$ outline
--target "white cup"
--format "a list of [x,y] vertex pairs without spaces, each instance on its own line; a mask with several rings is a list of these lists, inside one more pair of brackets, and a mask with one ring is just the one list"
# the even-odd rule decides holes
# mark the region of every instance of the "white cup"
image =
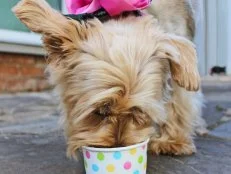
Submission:
[[147,147],[149,140],[149,139],[141,143],[125,147],[113,148],[101,148],[85,147],[87,146],[82,147],[84,159],[84,163],[86,172],[86,174],[146,174],[147,162]]

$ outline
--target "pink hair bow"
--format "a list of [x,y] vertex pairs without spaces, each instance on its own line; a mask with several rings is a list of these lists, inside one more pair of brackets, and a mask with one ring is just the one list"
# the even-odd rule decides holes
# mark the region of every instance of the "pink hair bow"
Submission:
[[152,0],[65,0],[66,2],[67,8],[69,13],[71,14],[75,14],[92,13],[100,9],[100,8],[104,8],[110,15],[111,16],[119,15],[121,13],[125,11],[129,11],[138,10],[144,9],[150,5],[151,1]]

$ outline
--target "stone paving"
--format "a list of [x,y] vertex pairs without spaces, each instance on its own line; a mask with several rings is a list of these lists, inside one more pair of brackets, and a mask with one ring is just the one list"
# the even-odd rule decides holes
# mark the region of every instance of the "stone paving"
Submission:
[[[51,91],[34,93],[4,94],[0,95],[0,174],[77,174],[84,174],[82,161],[75,161],[67,159],[65,155],[65,141],[59,124],[59,111],[57,105],[57,98]],[[203,89],[207,100],[203,115],[207,122],[210,132],[208,136],[195,138],[198,151],[195,155],[175,157],[173,156],[153,156],[149,155],[148,160],[148,174],[231,174],[231,91],[228,86],[219,84],[218,88],[204,85]]]

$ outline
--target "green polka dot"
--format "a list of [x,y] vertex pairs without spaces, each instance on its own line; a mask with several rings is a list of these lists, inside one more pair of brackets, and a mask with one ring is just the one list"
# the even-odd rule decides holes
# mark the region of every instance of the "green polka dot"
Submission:
[[97,159],[100,161],[103,161],[104,159],[104,154],[101,152],[100,151],[97,155]]
[[143,156],[139,156],[138,160],[139,161],[137,162],[141,164],[143,161]]

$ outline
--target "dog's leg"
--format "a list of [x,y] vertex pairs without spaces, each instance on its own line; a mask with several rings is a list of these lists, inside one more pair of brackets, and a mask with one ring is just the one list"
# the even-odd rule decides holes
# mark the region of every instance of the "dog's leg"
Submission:
[[197,103],[196,107],[198,108],[194,109],[194,113],[195,112],[193,115],[195,116],[194,123],[194,130],[195,134],[200,135],[198,136],[203,136],[208,134],[207,124],[205,120],[203,119],[202,114],[202,107],[204,103],[204,100],[203,95],[201,91],[198,91],[197,94],[195,101]]
[[160,137],[158,138],[152,138],[150,142],[149,147],[150,151],[155,154],[162,154],[181,155],[190,155],[196,152],[196,148],[193,142],[193,140],[191,134],[187,131],[189,130],[185,130],[180,126],[181,122],[175,123],[175,118],[170,119],[167,123],[161,126],[160,131]]
[[[149,148],[151,152],[158,154],[160,153],[165,154],[184,155],[182,154],[189,155],[193,153],[197,151],[193,141],[193,136],[197,132],[201,130],[206,130],[204,122],[202,118],[201,119],[202,96],[200,92],[188,92],[179,87],[175,83],[173,86],[174,94],[171,102],[165,107],[168,112],[168,119],[165,124],[161,125],[159,132],[159,137],[152,137]],[[198,124],[201,127],[198,130]]]

